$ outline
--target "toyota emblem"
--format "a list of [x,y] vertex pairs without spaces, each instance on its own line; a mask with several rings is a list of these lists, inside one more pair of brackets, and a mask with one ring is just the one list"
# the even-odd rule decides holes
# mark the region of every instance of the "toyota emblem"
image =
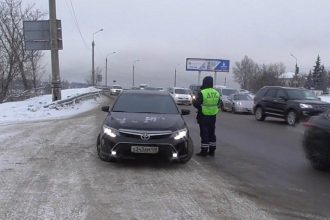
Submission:
[[141,135],[141,139],[145,141],[149,140],[150,139],[150,135],[148,133],[144,133]]

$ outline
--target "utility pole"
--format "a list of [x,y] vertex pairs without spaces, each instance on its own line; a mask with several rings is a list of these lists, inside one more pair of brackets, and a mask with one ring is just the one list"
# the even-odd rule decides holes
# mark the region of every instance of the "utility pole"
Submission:
[[106,71],[105,76],[105,85],[107,88],[107,70],[108,66],[107,61],[107,56],[106,59],[106,66],[105,71],[106,69],[105,73]]
[[174,87],[176,87],[176,69],[175,67],[175,72],[174,83]]
[[49,0],[49,17],[50,29],[51,49],[51,54],[52,74],[52,100],[54,101],[61,100],[61,84],[59,66],[58,42],[57,29],[58,29],[57,25],[56,14],[56,4],[55,0]]
[[132,87],[136,86],[135,85],[135,63],[141,61],[139,60],[135,60],[133,63],[133,69],[132,74],[133,72],[132,81]]
[[134,64],[133,62],[133,71],[132,84],[133,89],[134,87],[135,82],[133,81],[135,81],[134,76],[135,78],[135,71],[134,73],[135,69]]
[[94,40],[94,36],[93,34],[92,49],[92,86],[95,86],[95,74],[94,59],[94,50],[95,44]]
[[181,65],[179,64],[178,63],[175,67],[174,81],[174,87],[176,87],[177,83],[177,67]]
[[92,86],[95,86],[95,72],[94,57],[94,50],[95,44],[94,39],[94,35],[104,30],[102,29],[99,30],[93,33],[92,48]]

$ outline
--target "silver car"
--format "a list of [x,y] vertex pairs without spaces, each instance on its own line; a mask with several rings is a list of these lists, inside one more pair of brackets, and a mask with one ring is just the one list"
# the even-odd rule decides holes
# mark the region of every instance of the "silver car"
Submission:
[[252,113],[253,109],[253,101],[252,97],[248,94],[243,93],[239,93],[237,94],[233,94],[228,97],[227,101],[223,102],[223,107],[225,111],[230,111],[234,113]]

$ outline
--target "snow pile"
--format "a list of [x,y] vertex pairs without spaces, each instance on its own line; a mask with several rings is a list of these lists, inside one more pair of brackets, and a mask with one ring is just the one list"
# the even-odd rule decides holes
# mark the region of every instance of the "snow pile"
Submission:
[[319,96],[319,98],[323,101],[330,103],[330,96]]
[[[87,100],[74,105],[69,106],[65,107],[59,107],[55,109],[47,108],[43,107],[52,103],[52,95],[44,95],[29,99],[24,101],[12,102],[4,103],[0,104],[0,124],[7,124],[23,122],[32,121],[37,121],[51,119],[67,118],[90,110],[97,106],[101,102],[100,98]],[[88,88],[74,89],[70,89],[62,90],[62,100],[74,97],[79,95],[88,93],[92,92],[101,91],[93,87]]]

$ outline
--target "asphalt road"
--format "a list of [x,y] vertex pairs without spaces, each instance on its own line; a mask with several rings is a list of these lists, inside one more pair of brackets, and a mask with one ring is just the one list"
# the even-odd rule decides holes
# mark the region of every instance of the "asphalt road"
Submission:
[[92,111],[70,119],[21,124],[0,126],[0,219],[121,219],[257,219],[272,219],[273,216],[264,211],[253,201],[234,192],[224,178],[213,171],[208,170],[195,159],[184,165],[152,161],[142,162],[106,163],[99,159],[96,152],[96,139],[106,114],[98,108]]
[[[215,158],[202,158],[197,160],[204,166],[217,172],[233,185],[233,190],[257,202],[263,209],[279,218],[316,219],[330,219],[330,174],[313,170],[304,155],[301,143],[304,129],[302,124],[292,127],[288,126],[281,120],[268,118],[265,122],[260,122],[255,120],[253,115],[235,114],[224,112],[217,117],[216,131],[218,146]],[[195,124],[195,110],[191,107],[184,107],[192,110],[192,114],[186,117],[195,145],[196,152],[198,150],[199,136],[199,131]]]
[[[223,113],[219,115],[217,125],[218,147],[215,158],[201,158],[193,157],[191,161],[184,165],[153,161],[141,162],[105,163],[97,157],[95,143],[102,122],[106,114],[97,109],[70,119],[0,126],[0,219],[274,219],[330,219],[329,202],[330,175],[312,170],[305,159],[300,144],[302,126],[292,128],[279,121],[256,122],[252,116]],[[199,131],[195,121],[195,114],[192,107],[186,107],[192,109],[192,114],[185,117],[195,145],[195,152],[199,149]]]

